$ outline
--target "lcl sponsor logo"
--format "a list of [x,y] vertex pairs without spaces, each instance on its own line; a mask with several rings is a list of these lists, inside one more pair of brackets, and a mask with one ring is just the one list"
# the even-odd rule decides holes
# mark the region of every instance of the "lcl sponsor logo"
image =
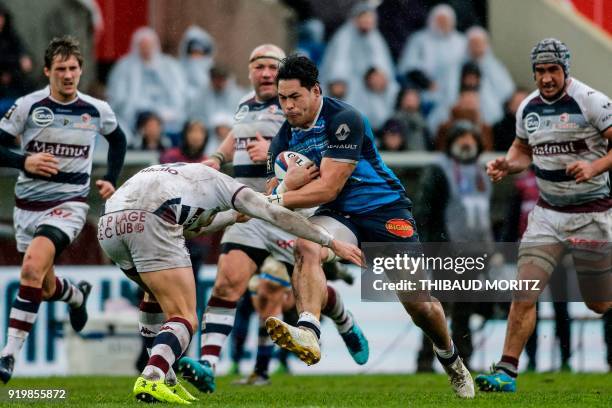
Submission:
[[37,126],[45,127],[53,123],[54,119],[54,114],[52,110],[46,107],[39,107],[34,109],[32,113],[32,120]]

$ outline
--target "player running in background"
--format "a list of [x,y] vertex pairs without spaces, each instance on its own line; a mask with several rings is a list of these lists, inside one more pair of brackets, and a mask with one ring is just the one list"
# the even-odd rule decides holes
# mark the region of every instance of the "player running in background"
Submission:
[[[250,278],[270,255],[291,269],[294,262],[293,245],[296,237],[259,218],[247,222],[234,225],[226,230],[221,241],[221,250],[215,282],[202,323],[202,347],[199,361],[186,356],[179,361],[179,368],[184,377],[202,391],[211,392],[215,391],[214,371],[222,349],[234,325],[237,302],[245,292]],[[233,161],[234,178],[259,192],[265,192],[266,178],[266,162],[270,140],[275,136],[285,119],[277,97],[276,77],[280,60],[286,56],[278,46],[268,44],[255,47],[249,58],[249,79],[255,92],[240,104],[235,115],[235,123],[231,132],[210,160],[203,162],[217,169],[226,162]],[[338,292],[330,286],[327,290],[333,293],[327,306],[328,315],[338,326],[339,331],[353,358],[360,364],[366,363],[368,356],[367,341],[352,317],[346,310]],[[282,285],[260,274],[258,289],[258,311],[262,328],[267,317],[280,315],[284,293],[289,282],[284,280]],[[251,380],[264,384],[267,380],[267,370],[273,345],[268,336],[263,335],[258,337],[257,370]],[[311,179],[317,176],[314,172],[307,175]]]
[[[508,175],[522,172],[533,162],[540,195],[539,201],[529,217],[527,229],[522,238],[519,250],[518,273],[519,279],[540,279],[547,283],[566,246],[571,250],[580,286],[588,307],[597,313],[604,313],[612,308],[612,202],[608,172],[612,167],[612,151],[607,151],[612,137],[612,103],[608,97],[569,76],[570,52],[564,43],[555,39],[543,39],[532,49],[531,60],[534,77],[538,89],[522,102],[516,114],[516,138],[506,156],[487,163],[487,172],[495,183]],[[482,391],[515,392],[520,355],[534,329],[537,298],[512,302],[501,360],[493,366],[491,373],[478,375],[475,380]]]
[[[334,99],[322,96],[316,66],[306,57],[290,56],[282,62],[277,76],[279,99],[287,120],[272,142],[268,158],[269,192],[275,187],[277,191],[290,190],[271,195],[268,199],[289,208],[308,208],[321,205],[310,221],[350,242],[419,242],[411,212],[411,204],[400,181],[384,163],[376,150],[372,131],[366,118],[349,105]],[[320,313],[328,298],[325,278],[319,261],[321,246],[299,239],[296,244],[296,264],[293,281],[300,317],[296,328],[274,318],[267,319],[267,330],[277,344],[295,353],[308,364],[314,364],[320,360]],[[432,302],[404,302],[403,305],[414,321],[433,342],[436,354],[449,376],[454,390],[461,397],[470,398],[474,396],[473,381],[450,338],[442,307],[437,300]],[[286,149],[304,154],[320,168],[320,178],[306,184],[300,183],[288,173],[279,187],[272,171],[275,157]],[[388,226],[395,222],[411,226],[407,234]]]
[[105,204],[105,212],[98,223],[98,239],[105,252],[124,272],[128,277],[138,283],[147,294],[139,318],[140,330],[149,337],[150,359],[134,386],[133,395],[139,400],[150,402],[159,401],[181,403],[196,399],[177,383],[171,368],[186,350],[197,326],[195,281],[188,252],[185,247],[184,233],[195,235],[218,230],[236,221],[236,211],[222,212],[231,208],[250,216],[263,219],[295,235],[312,240],[332,249],[341,257],[360,265],[361,252],[356,246],[338,241],[297,214],[269,203],[263,195],[203,164],[176,163],[169,165],[157,165],[142,170],[126,182]]
[[[19,291],[10,309],[7,342],[0,355],[0,379],[5,383],[11,378],[15,360],[34,324],[41,301],[62,301],[68,304],[71,325],[78,333],[87,323],[86,301],[91,289],[89,282],[82,281],[75,285],[54,273],[54,261],[77,236],[85,224],[88,207],[86,201],[89,190],[94,145],[97,134],[104,136],[109,142],[107,175],[95,182],[101,196],[104,200],[111,196],[122,167],[126,149],[125,137],[118,125],[114,114],[107,103],[77,91],[83,62],[78,42],[74,38],[66,37],[52,39],[44,53],[44,72],[49,80],[49,86],[18,99],[0,122],[0,158],[3,167],[12,167],[21,170],[15,187],[16,205],[13,213],[17,250],[24,255],[21,271]],[[23,154],[10,151],[20,135]]]

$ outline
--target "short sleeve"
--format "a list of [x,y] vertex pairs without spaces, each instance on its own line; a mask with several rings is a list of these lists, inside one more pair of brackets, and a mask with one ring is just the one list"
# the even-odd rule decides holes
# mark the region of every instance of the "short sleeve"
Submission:
[[603,133],[607,129],[612,126],[612,102],[609,97],[602,93],[596,91],[585,98],[586,116],[589,123],[599,131]]
[[27,121],[29,110],[29,105],[24,100],[24,98],[19,98],[5,114],[0,122],[0,129],[16,137],[20,135],[24,132]]
[[525,104],[521,104],[517,110],[516,115],[516,135],[517,137],[525,142],[528,142],[528,135],[525,128],[524,123],[523,115]]
[[215,184],[215,188],[217,201],[221,204],[221,211],[234,208],[233,202],[238,191],[246,187],[245,185],[237,181],[231,177],[217,171],[214,178]]
[[267,156],[266,175],[267,180],[272,180],[275,176],[274,167],[274,163],[277,156],[288,148],[288,132],[290,132],[289,124],[286,121],[281,127],[274,138],[273,138],[269,147]]
[[108,103],[102,102],[99,107],[100,111],[100,133],[103,135],[107,135],[113,132],[117,127],[117,121],[116,116],[114,112],[111,108]]
[[363,117],[357,111],[351,110],[345,110],[335,115],[330,122],[327,128],[328,136],[328,146],[326,151],[324,157],[351,163],[355,163],[359,161],[361,153],[363,141],[365,136],[365,126]]

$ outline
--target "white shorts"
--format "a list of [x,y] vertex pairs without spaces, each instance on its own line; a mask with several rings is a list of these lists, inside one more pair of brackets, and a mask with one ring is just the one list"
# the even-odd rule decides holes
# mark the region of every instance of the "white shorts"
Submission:
[[46,210],[40,211],[32,211],[15,208],[13,214],[17,250],[24,254],[32,240],[37,227],[41,225],[49,225],[57,228],[66,234],[72,243],[82,229],[85,223],[89,205],[83,202],[73,201],[68,201]]
[[276,260],[294,265],[294,248],[296,237],[273,225],[265,221],[258,219],[252,219],[244,223],[238,223],[231,226],[226,229],[220,244],[232,243],[242,245],[267,251]]
[[139,273],[184,267],[191,267],[191,263],[189,253],[185,245],[182,226],[169,223],[150,212],[138,210],[124,210],[102,215],[98,224],[98,240],[105,253],[123,270],[136,269]]
[[601,212],[579,213],[566,213],[544,208],[536,205],[529,215],[527,228],[521,240],[521,248],[531,247],[540,243],[562,243],[568,246],[572,251],[574,258],[581,253],[586,254],[592,254],[609,255],[612,251],[612,209]]

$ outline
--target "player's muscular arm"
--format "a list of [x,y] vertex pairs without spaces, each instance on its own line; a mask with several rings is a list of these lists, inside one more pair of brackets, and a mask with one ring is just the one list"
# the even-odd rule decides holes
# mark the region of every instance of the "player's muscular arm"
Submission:
[[234,135],[231,130],[226,137],[220,145],[215,153],[208,159],[203,162],[205,164],[216,169],[216,170],[220,170],[220,168],[224,163],[233,161],[233,159],[235,148],[235,139]]
[[336,160],[329,158],[324,158],[321,162],[320,174],[320,178],[316,179],[300,188],[296,190],[289,191],[283,194],[283,205],[288,208],[310,208],[333,201],[339,194],[342,190],[348,179],[355,169],[355,164]]
[[532,161],[532,151],[527,142],[517,137],[511,146],[505,157],[500,157],[487,163],[487,173],[493,182],[500,182],[506,175],[518,173],[528,168]]
[[340,257],[357,265],[361,265],[361,251],[355,246],[335,239],[326,231],[316,226],[300,215],[275,204],[271,204],[261,194],[245,187],[234,193],[233,205],[235,209],[247,215],[265,220],[292,234],[330,248]]
[[[577,161],[568,165],[566,169],[566,173],[574,177],[577,183],[588,181],[588,180],[612,169],[612,150],[609,150],[606,155],[592,162],[582,161]],[[612,142],[612,127],[610,127],[605,131],[603,132],[602,136],[608,140],[610,145]]]

